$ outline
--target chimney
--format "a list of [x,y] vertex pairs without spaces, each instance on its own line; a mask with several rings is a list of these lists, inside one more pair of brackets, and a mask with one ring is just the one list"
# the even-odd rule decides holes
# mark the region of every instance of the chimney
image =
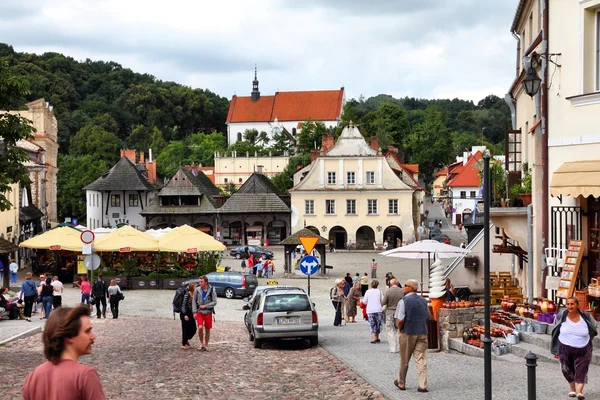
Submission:
[[370,148],[377,151],[379,150],[379,139],[375,136],[371,136],[370,141]]
[[318,149],[311,149],[310,156],[311,162],[315,161],[318,157],[320,153],[320,150]]
[[262,176],[263,172],[263,166],[261,165],[257,165],[256,168],[256,172],[257,174],[261,174]]
[[156,163],[151,161],[147,161],[146,160],[145,165],[147,171],[147,175],[148,181],[152,184],[156,183],[155,182],[157,177],[156,172]]
[[121,158],[123,157],[127,157],[131,162],[135,164],[136,162],[136,153],[135,149],[129,150],[131,149],[121,149],[120,155],[121,153]]
[[331,150],[334,146],[334,135],[331,133],[327,133],[322,135],[322,144],[321,149],[323,153],[323,155],[326,155],[330,149]]
[[145,161],[144,163],[145,156],[144,152],[140,152],[139,155],[139,164],[140,164],[144,165]]

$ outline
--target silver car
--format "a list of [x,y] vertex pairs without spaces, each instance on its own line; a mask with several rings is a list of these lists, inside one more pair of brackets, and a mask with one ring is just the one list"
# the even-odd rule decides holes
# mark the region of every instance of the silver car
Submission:
[[310,297],[301,289],[296,288],[290,289],[275,288],[271,289],[267,288],[252,302],[252,306],[246,317],[250,340],[254,342],[254,348],[261,348],[264,340],[273,339],[301,338],[309,340],[312,347],[318,344],[318,316]]

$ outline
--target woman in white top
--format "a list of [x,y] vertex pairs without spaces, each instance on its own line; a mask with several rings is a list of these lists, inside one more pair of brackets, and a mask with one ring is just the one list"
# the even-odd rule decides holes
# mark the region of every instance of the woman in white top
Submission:
[[580,311],[579,306],[579,302],[577,298],[571,297],[567,299],[567,309],[562,311],[557,317],[557,324],[552,333],[552,353],[559,355],[561,368],[563,375],[569,384],[570,388],[569,397],[576,397],[579,399],[584,399],[583,391],[584,385],[587,381],[588,368],[592,357],[592,340],[597,334],[596,322],[591,317],[588,313]]
[[119,311],[119,303],[124,297],[119,286],[114,279],[110,281],[110,285],[107,290],[107,294],[109,298],[110,309],[114,319],[118,319]]
[[375,279],[370,283],[371,288],[365,292],[363,303],[367,305],[366,309],[368,317],[372,339],[371,343],[375,344],[380,342],[379,336],[381,331],[383,316],[381,301],[383,296],[381,291],[378,288],[379,282]]

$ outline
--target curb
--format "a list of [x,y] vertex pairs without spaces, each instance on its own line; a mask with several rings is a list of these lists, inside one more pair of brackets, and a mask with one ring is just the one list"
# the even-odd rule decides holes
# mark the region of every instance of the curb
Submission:
[[0,341],[0,346],[8,344],[9,342],[25,338],[36,334],[42,332],[42,327],[40,326],[38,327],[32,328],[30,329],[8,338]]

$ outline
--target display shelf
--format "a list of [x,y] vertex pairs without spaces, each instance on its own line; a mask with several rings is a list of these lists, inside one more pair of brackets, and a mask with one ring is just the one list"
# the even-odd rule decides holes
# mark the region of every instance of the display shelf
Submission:
[[565,260],[565,264],[561,271],[559,284],[556,295],[561,298],[567,298],[572,296],[574,292],[581,263],[583,252],[583,242],[579,240],[571,240],[569,243]]

